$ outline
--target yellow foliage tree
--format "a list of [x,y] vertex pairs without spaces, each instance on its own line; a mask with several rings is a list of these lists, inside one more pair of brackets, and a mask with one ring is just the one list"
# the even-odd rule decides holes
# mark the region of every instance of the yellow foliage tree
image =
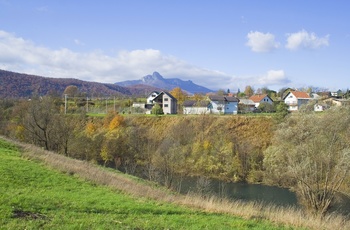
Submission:
[[95,133],[97,128],[96,127],[94,124],[95,123],[89,122],[88,122],[86,126],[85,131],[88,137],[92,137]]
[[109,131],[112,131],[118,128],[123,123],[124,119],[122,116],[118,115],[116,115],[111,121],[109,124],[109,128],[108,126]]
[[113,160],[113,158],[109,152],[107,145],[106,144],[102,146],[100,153],[100,155],[105,164],[109,161]]
[[180,87],[175,87],[177,88],[172,89],[170,92],[171,95],[175,97],[178,101],[178,102],[182,102],[186,99],[187,95],[185,92],[184,93]]
[[178,107],[178,111],[179,111],[183,108],[181,108],[183,104],[186,99],[187,95],[186,93],[182,91],[180,87],[178,87],[174,88],[174,89],[170,91],[170,94],[176,98],[177,100]]

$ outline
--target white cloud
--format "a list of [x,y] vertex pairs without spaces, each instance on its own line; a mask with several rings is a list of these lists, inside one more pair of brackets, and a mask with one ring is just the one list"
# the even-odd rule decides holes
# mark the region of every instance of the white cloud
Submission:
[[237,77],[233,79],[233,83],[234,82],[236,87],[241,88],[241,89],[248,85],[253,86],[254,88],[267,86],[268,87],[281,87],[286,85],[291,82],[287,77],[285,74],[284,70],[270,70],[266,73],[261,75],[251,76]]
[[314,33],[310,33],[304,30],[302,30],[296,33],[288,34],[286,48],[291,50],[304,49],[316,49],[324,46],[328,46],[329,44],[329,35],[327,35],[323,37],[319,37]]
[[275,41],[275,37],[273,34],[269,33],[263,33],[256,31],[254,32],[252,31],[247,34],[248,42],[245,44],[250,47],[251,47],[252,51],[257,52],[268,52],[273,51],[273,50],[278,48],[280,44],[279,43]]
[[258,78],[259,85],[282,85],[286,84],[290,82],[288,78],[285,75],[284,71],[282,70],[269,70],[266,74]]
[[214,90],[231,88],[229,89],[243,88],[247,85],[251,85],[254,87],[280,85],[284,85],[290,82],[285,75],[284,70],[271,70],[266,73],[259,76],[254,76],[234,77],[222,72],[198,67],[184,61],[174,56],[162,54],[159,50],[152,49],[125,51],[121,51],[114,56],[106,55],[101,51],[97,51],[86,53],[79,53],[65,48],[57,50],[53,50],[46,47],[38,46],[32,42],[0,30],[0,69],[48,77],[65,78],[75,78],[83,80],[107,83],[113,83],[126,80],[135,80],[157,71],[166,78],[179,78],[183,80],[191,80],[195,83]]
[[121,81],[139,79],[146,75],[157,71],[166,78],[171,78],[176,77],[185,80],[191,80],[197,84],[213,89],[221,88],[221,85],[226,85],[232,78],[228,75],[218,71],[201,68],[190,64],[173,56],[162,54],[159,50],[151,49],[127,51],[122,51],[114,56],[105,55],[102,51],[96,51],[88,53],[78,53],[65,48],[57,50],[53,50],[46,47],[38,46],[32,42],[0,30],[0,69],[49,77],[70,78],[77,78],[83,80],[109,83],[113,83]]

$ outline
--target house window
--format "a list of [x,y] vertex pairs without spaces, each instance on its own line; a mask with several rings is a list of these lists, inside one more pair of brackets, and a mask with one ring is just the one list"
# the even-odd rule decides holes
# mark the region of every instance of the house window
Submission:
[[164,104],[164,107],[168,107],[168,104]]
[[168,101],[168,98],[164,98],[164,101]]

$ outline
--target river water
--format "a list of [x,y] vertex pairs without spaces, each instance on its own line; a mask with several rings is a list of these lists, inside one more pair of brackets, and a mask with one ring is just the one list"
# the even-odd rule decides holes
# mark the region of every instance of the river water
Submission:
[[235,200],[247,201],[252,202],[258,202],[280,206],[292,206],[299,207],[298,203],[297,198],[295,193],[287,189],[274,186],[269,186],[257,184],[237,183],[230,182],[230,183],[223,182],[216,180],[209,180],[202,178],[186,178],[182,180],[181,187],[178,187],[179,192],[184,194],[189,193],[198,193],[202,195],[214,195],[219,197],[223,197]]
[[[288,189],[272,186],[257,184],[238,183],[230,182],[228,183],[213,179],[209,180],[204,178],[192,177],[181,179],[181,183],[177,179],[177,189],[181,194],[195,193],[207,196],[213,196],[222,197],[234,200],[263,203],[277,206],[302,208],[298,202],[296,194]],[[347,195],[337,194],[334,205],[330,208],[329,212],[336,212],[350,217],[350,199]]]

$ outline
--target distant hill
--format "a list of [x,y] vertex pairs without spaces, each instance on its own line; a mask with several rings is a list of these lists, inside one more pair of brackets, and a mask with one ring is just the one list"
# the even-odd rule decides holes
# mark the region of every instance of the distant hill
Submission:
[[76,79],[56,78],[50,78],[33,75],[12,72],[8,71],[0,70],[0,98],[28,98],[34,95],[40,95],[38,96],[46,95],[50,93],[62,95],[66,87],[70,85],[74,85],[78,87],[79,91],[86,94],[88,96],[100,96],[123,95],[132,95],[131,91],[128,89],[115,84],[109,84],[93,82],[89,82]]
[[165,90],[172,90],[173,88],[180,87],[181,89],[190,93],[207,93],[212,92],[212,90],[196,84],[189,80],[188,81],[184,81],[180,79],[176,78],[166,79],[161,76],[158,72],[155,72],[151,75],[149,75],[145,76],[139,80],[132,80],[120,82],[115,83],[120,86],[129,87],[135,85],[146,85],[158,88]]
[[151,92],[155,91],[159,91],[159,92],[163,90],[163,89],[147,85],[139,84],[135,85],[132,85],[124,87],[126,88],[130,91],[133,96],[142,97],[147,97]]

